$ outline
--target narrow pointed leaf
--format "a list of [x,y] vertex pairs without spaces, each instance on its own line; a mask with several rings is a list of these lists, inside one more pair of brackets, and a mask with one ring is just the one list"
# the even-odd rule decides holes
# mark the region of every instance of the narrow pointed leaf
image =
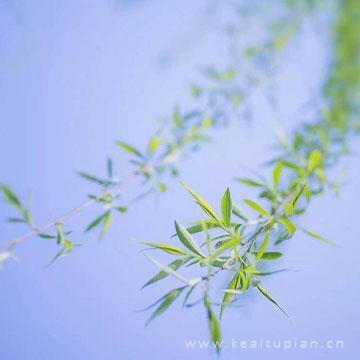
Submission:
[[276,220],[283,225],[288,232],[289,234],[293,234],[296,230],[296,226],[288,219],[284,218],[280,218],[280,219]]
[[146,324],[146,326],[153,320],[158,316],[165,312],[179,296],[184,289],[184,287],[180,287],[182,288],[177,288],[169,292],[164,298],[160,304],[155,311],[148,320]]
[[229,227],[231,223],[232,206],[232,202],[229,188],[227,188],[221,202],[222,218],[225,225],[225,226]]
[[155,243],[148,242],[144,242],[141,244],[147,245],[153,248],[159,249],[167,253],[174,255],[187,255],[188,253],[184,250],[178,247],[171,245],[167,244]]
[[263,241],[259,248],[258,252],[257,250],[256,259],[257,261],[261,259],[266,249],[270,239],[270,234],[267,232]]
[[[165,278],[169,275],[169,273],[164,271],[160,271],[145,283],[142,287],[142,289],[152,284]],[[178,259],[168,264],[167,267],[172,268],[170,269],[176,270],[180,268],[183,265],[190,259],[186,258],[184,258],[182,259]]]
[[212,208],[201,196],[196,193],[185,184],[183,182],[182,184],[189,193],[190,193],[197,203],[207,215],[215,220],[220,224],[221,224],[221,220],[218,217],[216,213]]
[[143,158],[143,155],[134,147],[122,141],[116,141],[116,145],[118,146],[127,152],[138,157]]
[[237,273],[236,273],[229,283],[225,291],[224,298],[223,296],[220,312],[220,319],[222,316],[226,306],[229,302],[231,298],[232,294],[232,293],[227,291],[228,290],[233,290],[237,289],[240,283],[240,275]]
[[11,205],[17,209],[17,210],[22,211],[22,206],[20,201],[14,192],[12,191],[10,187],[4,185],[0,185],[0,191],[3,195],[4,199]]
[[275,305],[288,317],[290,317],[287,313],[271,296],[265,289],[258,284],[256,286],[257,288],[262,294],[264,296]]
[[179,239],[184,245],[187,248],[194,253],[202,257],[205,257],[200,248],[195,242],[192,237],[190,233],[186,230],[186,228],[177,222],[175,220],[175,227],[177,235]]
[[172,276],[176,278],[180,281],[185,283],[188,284],[190,283],[190,280],[185,278],[185,277],[178,273],[177,271],[170,267],[162,264],[151,257],[147,255],[145,255],[149,260],[161,270]]
[[246,204],[257,212],[266,217],[271,217],[271,214],[263,208],[257,203],[249,199],[244,199],[244,201]]

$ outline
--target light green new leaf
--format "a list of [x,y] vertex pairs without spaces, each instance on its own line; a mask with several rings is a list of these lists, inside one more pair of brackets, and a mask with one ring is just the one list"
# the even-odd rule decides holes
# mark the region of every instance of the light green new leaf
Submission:
[[224,194],[221,202],[222,218],[224,223],[226,227],[229,227],[231,223],[232,206],[232,202],[229,188],[227,188]]
[[264,239],[257,252],[256,256],[256,260],[259,261],[262,257],[266,249],[270,239],[270,236],[269,232],[267,232]]
[[302,231],[308,235],[316,239],[328,244],[334,245],[334,242],[331,241],[312,231],[302,228],[301,229]]
[[249,199],[244,199],[244,202],[250,207],[262,215],[266,217],[271,217],[271,214],[263,208],[257,203]]
[[176,233],[179,239],[184,245],[187,248],[194,253],[202,257],[205,257],[200,248],[195,242],[191,235],[186,229],[186,228],[177,222],[175,220],[175,225]]
[[179,296],[184,289],[186,287],[181,287],[173,290],[166,294],[160,304],[155,311],[150,317],[146,323],[146,326],[153,320],[158,316],[165,312]]
[[273,170],[273,183],[275,188],[276,188],[279,182],[282,170],[282,162],[278,162],[275,166]]
[[10,187],[4,185],[0,185],[0,191],[3,195],[4,199],[11,205],[17,209],[17,210],[22,211],[22,206],[20,201],[16,195],[10,188]]
[[190,193],[195,200],[196,202],[208,216],[212,218],[220,224],[221,224],[221,220],[218,217],[216,213],[212,208],[201,196],[196,193],[185,184],[183,182],[182,184],[186,190]]
[[216,252],[212,254],[209,260],[210,262],[216,259],[224,252],[230,248],[231,248],[239,244],[240,240],[240,238],[234,238],[230,240],[225,242],[218,248]]
[[166,244],[156,243],[146,242],[142,242],[142,244],[147,245],[153,248],[159,249],[167,253],[174,255],[187,255],[188,253],[184,250],[178,247],[172,245]]
[[263,184],[260,183],[255,181],[248,178],[236,178],[234,179],[245,185],[253,187],[263,187]]
[[296,226],[288,219],[284,218],[280,218],[276,220],[283,225],[288,232],[288,233],[293,234],[296,230]]
[[163,140],[157,137],[152,137],[148,145],[147,151],[149,155],[152,155],[155,151],[163,142]]
[[109,228],[111,222],[112,216],[112,215],[110,211],[107,211],[103,220],[103,223],[100,234],[100,237],[103,237]]
[[315,170],[315,168],[316,168],[321,165],[323,156],[322,157],[322,153],[318,150],[314,150],[310,153],[308,161],[308,171],[311,172]]
[[[165,278],[169,275],[168,273],[164,271],[160,271],[146,282],[142,287],[142,289],[152,284]],[[189,258],[184,258],[182,259],[178,259],[172,262],[167,265],[168,267],[174,270],[177,270],[189,260]]]
[[127,152],[138,157],[143,158],[143,156],[139,150],[138,150],[134,147],[122,141],[116,141],[116,145],[118,146]]

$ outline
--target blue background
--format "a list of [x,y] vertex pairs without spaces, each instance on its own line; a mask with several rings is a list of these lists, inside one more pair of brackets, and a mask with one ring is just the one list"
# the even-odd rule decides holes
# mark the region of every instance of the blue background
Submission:
[[[13,185],[22,195],[32,188],[34,218],[42,224],[81,202],[91,188],[74,174],[79,170],[102,173],[106,154],[113,154],[118,160],[120,177],[128,171],[122,156],[112,145],[115,138],[142,145],[158,125],[158,119],[172,112],[174,103],[191,104],[188,85],[198,77],[200,66],[226,64],[227,49],[225,37],[212,28],[213,19],[203,19],[206,1],[145,1],[120,3],[112,0],[94,1],[69,1],[0,0],[0,143],[1,181]],[[12,261],[0,271],[0,360],[121,359],[207,359],[215,356],[208,350],[186,350],[184,339],[207,339],[208,333],[202,306],[183,311],[176,305],[145,329],[144,325],[148,314],[136,312],[175,285],[173,278],[140,292],[140,287],[156,270],[142,255],[139,241],[165,242],[172,233],[173,220],[177,219],[186,224],[199,216],[198,210],[176,180],[168,192],[159,199],[149,198],[138,204],[127,214],[117,218],[104,241],[98,243],[94,235],[86,237],[84,246],[48,269],[43,268],[58,249],[46,240],[30,239],[17,249],[18,262]],[[345,179],[339,196],[329,193],[315,200],[302,220],[302,224],[338,242],[341,247],[329,247],[298,233],[286,246],[286,253],[278,265],[299,271],[283,273],[266,280],[266,286],[295,319],[295,324],[289,321],[261,296],[250,296],[241,308],[230,309],[224,316],[224,339],[270,339],[345,340],[345,350],[293,351],[284,353],[280,350],[224,350],[224,359],[292,358],[297,359],[355,359],[358,352],[359,326],[359,255],[358,205],[360,197],[358,178],[360,170],[359,143],[354,141],[351,155],[344,161]],[[226,185],[230,186],[237,201],[249,195],[247,189],[231,181],[234,175],[249,175],[248,168],[263,172],[262,163],[268,159],[278,125],[288,133],[303,118],[304,104],[317,95],[327,68],[328,51],[326,35],[309,25],[285,54],[274,77],[278,108],[271,108],[260,90],[252,99],[254,111],[252,122],[236,121],[231,127],[217,131],[216,141],[183,164],[181,178],[212,203],[217,203]],[[20,234],[22,229],[1,223],[1,241]],[[173,65],[163,68],[158,67],[159,54],[175,54]],[[68,225],[77,227],[99,212],[91,209]],[[0,213],[3,219],[9,214],[9,208],[1,202]],[[73,238],[84,236],[77,231]]]

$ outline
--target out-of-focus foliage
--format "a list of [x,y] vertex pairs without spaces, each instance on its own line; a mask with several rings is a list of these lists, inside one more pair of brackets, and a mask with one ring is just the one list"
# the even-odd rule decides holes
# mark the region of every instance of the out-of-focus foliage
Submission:
[[[160,270],[143,287],[149,286],[171,275],[183,285],[170,290],[154,304],[155,309],[149,321],[163,313],[181,296],[185,307],[204,304],[212,340],[219,351],[221,346],[220,318],[226,308],[233,305],[250,289],[254,289],[286,314],[284,310],[263,285],[261,278],[283,270],[269,268],[263,265],[283,256],[275,246],[292,237],[298,229],[308,236],[327,243],[332,243],[314,231],[298,227],[296,218],[305,212],[311,199],[328,188],[336,186],[327,173],[348,151],[348,138],[359,130],[360,66],[359,62],[360,4],[357,0],[326,1],[316,0],[281,0],[273,2],[257,1],[251,2],[243,1],[226,3],[230,12],[225,27],[230,40],[231,62],[220,69],[210,67],[203,71],[204,79],[190,88],[195,101],[192,109],[184,110],[177,106],[142,148],[138,148],[122,140],[115,141],[116,152],[126,154],[133,168],[128,177],[120,179],[112,158],[107,158],[105,175],[97,175],[87,172],[78,173],[83,179],[93,184],[96,189],[84,204],[64,215],[43,225],[36,225],[31,215],[29,202],[24,203],[10,187],[1,184],[0,192],[16,214],[8,219],[11,223],[23,224],[29,228],[29,232],[1,245],[0,266],[11,257],[15,246],[24,240],[34,236],[53,241],[60,248],[51,263],[80,246],[71,240],[71,231],[65,230],[66,220],[92,205],[98,205],[100,213],[94,218],[89,220],[84,232],[98,231],[100,238],[105,235],[115,215],[120,215],[129,209],[134,201],[125,201],[124,186],[133,179],[140,180],[141,185],[136,201],[152,193],[166,192],[171,179],[179,176],[181,160],[188,157],[204,145],[218,127],[223,127],[238,118],[247,118],[251,112],[249,99],[254,89],[267,82],[278,57],[296,35],[304,22],[319,11],[326,9],[335,18],[333,59],[323,91],[322,101],[317,118],[301,124],[289,139],[282,136],[273,157],[268,161],[272,168],[269,178],[236,178],[240,184],[259,190],[257,199],[243,199],[245,210],[233,202],[229,188],[224,193],[218,211],[185,184],[187,190],[204,213],[204,217],[187,227],[175,221],[175,243],[144,243],[149,247],[166,253],[173,259],[166,265],[153,258],[148,257]],[[229,278],[227,287],[217,292],[211,288],[212,280],[220,274],[227,274]],[[244,28],[251,32],[251,25],[261,31],[255,43],[249,41]],[[187,277],[181,273],[183,268],[192,268],[200,273],[195,277]],[[192,301],[193,296],[201,291],[201,301]],[[217,316],[216,305],[220,310]]]

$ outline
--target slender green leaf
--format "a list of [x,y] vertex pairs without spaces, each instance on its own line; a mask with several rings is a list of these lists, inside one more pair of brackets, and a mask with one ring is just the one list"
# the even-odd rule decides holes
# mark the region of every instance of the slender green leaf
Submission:
[[267,232],[264,239],[257,252],[256,256],[256,260],[259,261],[262,257],[266,249],[270,239],[270,236],[269,232]]
[[[142,287],[142,289],[152,284],[165,278],[169,275],[168,273],[164,271],[160,271],[145,283]],[[168,264],[167,267],[172,268],[170,269],[176,270],[180,268],[183,265],[190,259],[188,258],[181,258],[183,259],[178,259]]]
[[230,292],[226,290],[236,290],[238,287],[240,283],[240,275],[237,273],[236,273],[229,283],[225,291],[226,291],[223,298],[220,311],[220,319],[222,316],[226,306],[229,302],[233,293]]
[[103,186],[108,186],[112,184],[112,181],[111,181],[97,177],[97,176],[83,172],[79,172],[78,174],[83,178],[89,181],[97,184]]
[[282,170],[282,162],[278,162],[275,166],[273,170],[273,183],[275,188],[277,187],[279,182]]
[[184,289],[186,287],[181,287],[173,290],[166,294],[166,295],[163,299],[160,304],[152,315],[151,315],[146,324],[146,326],[153,320],[158,316],[165,312],[173,303],[179,296]]
[[0,185],[0,191],[3,195],[4,199],[11,205],[17,209],[17,210],[22,211],[22,205],[19,199],[16,195],[11,189],[10,187],[4,185]]
[[271,217],[271,214],[263,208],[257,203],[249,199],[244,199],[244,202],[250,207],[262,215],[266,217]]
[[263,253],[263,254],[261,258],[263,260],[274,260],[279,258],[283,255],[282,254],[281,252],[267,252]]
[[102,214],[96,218],[89,224],[85,230],[85,232],[88,232],[101,224],[108,215],[107,216],[108,212],[107,210],[106,212]]
[[177,222],[175,220],[175,227],[177,235],[179,239],[184,245],[187,248],[194,253],[202,257],[205,257],[200,248],[195,242],[191,235],[186,229],[186,228]]
[[231,223],[232,206],[232,202],[229,188],[227,188],[225,192],[221,202],[222,218],[224,223],[226,227],[229,227]]
[[239,181],[239,182],[244,184],[245,185],[253,187],[263,187],[264,185],[260,183],[255,181],[248,178],[235,178],[235,180]]
[[314,150],[310,153],[308,161],[308,170],[309,172],[313,172],[315,169],[316,168],[321,165],[322,159],[322,153],[318,150]]
[[134,147],[122,141],[116,141],[116,145],[118,146],[127,152],[140,158],[143,158],[143,156],[139,150],[138,150]]
[[188,253],[184,250],[178,247],[172,245],[166,244],[156,243],[146,242],[142,242],[142,244],[147,245],[153,248],[159,249],[167,253],[174,255],[187,255]]
[[186,184],[182,183],[182,184],[185,188],[192,196],[195,200],[196,202],[202,209],[207,215],[215,220],[220,224],[221,224],[221,220],[218,217],[216,213],[208,203],[199,195],[189,188]]
[[293,234],[296,230],[296,227],[289,219],[285,218],[280,218],[276,220],[283,225],[288,232],[289,234]]
[[271,296],[265,289],[258,284],[256,286],[259,291],[271,302],[277,306],[287,317],[290,317],[287,313]]
[[334,245],[334,242],[331,241],[312,231],[302,228],[301,229],[302,231],[308,235],[312,237],[325,243]]
[[187,279],[172,268],[166,265],[164,265],[157,261],[151,257],[147,255],[145,255],[149,260],[161,270],[183,282],[187,284],[190,284],[190,280]]

